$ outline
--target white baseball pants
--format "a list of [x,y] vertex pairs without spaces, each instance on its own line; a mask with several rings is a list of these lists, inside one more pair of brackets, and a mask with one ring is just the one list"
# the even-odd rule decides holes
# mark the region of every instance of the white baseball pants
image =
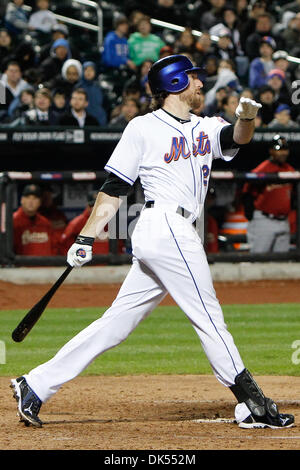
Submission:
[[52,359],[34,369],[25,376],[29,385],[44,403],[65,383],[78,375],[96,358],[105,351],[123,342],[137,326],[161,301],[168,292],[189,319],[198,336],[216,377],[225,386],[233,386],[235,378],[245,367],[224,321],[223,314],[212,283],[211,275],[202,243],[191,222],[175,212],[176,208],[160,206],[143,210],[132,237],[133,255],[133,264],[114,302],[101,318],[95,321],[64,345]]

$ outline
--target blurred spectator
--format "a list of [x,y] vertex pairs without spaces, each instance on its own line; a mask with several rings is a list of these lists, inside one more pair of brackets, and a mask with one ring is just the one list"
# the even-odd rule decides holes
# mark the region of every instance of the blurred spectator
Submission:
[[23,114],[24,122],[25,125],[48,126],[52,126],[57,125],[58,121],[58,115],[51,109],[52,99],[51,91],[45,88],[40,88],[35,92],[34,101],[34,107]]
[[[243,198],[246,216],[249,221],[247,234],[251,252],[255,253],[276,252],[285,252],[289,251],[290,245],[290,229],[288,217],[291,210],[292,191],[293,187],[291,183],[276,184],[267,181],[258,183],[246,183],[243,189]],[[287,140],[277,133],[273,139],[269,151],[269,157],[254,169],[252,173],[267,173],[290,172],[295,171],[293,167],[286,162],[289,155],[289,148]]]
[[262,14],[267,13],[267,2],[263,0],[259,0],[250,3],[248,7],[248,11],[247,18],[242,22],[240,26],[241,44],[242,49],[246,52],[246,41],[249,36],[255,32],[257,18]]
[[234,65],[232,61],[223,59],[219,63],[217,80],[214,86],[206,93],[205,100],[205,105],[210,106],[214,102],[215,98],[216,90],[222,87],[227,87],[231,92],[233,91],[240,92],[241,90],[240,84],[237,76],[234,70]]
[[128,40],[127,38],[129,30],[129,21],[126,16],[119,15],[114,21],[114,31],[109,32],[104,38],[103,51],[101,59],[103,65],[110,68],[119,68],[122,66],[126,66],[132,70],[136,70],[136,66],[129,56]]
[[284,72],[280,69],[272,69],[269,73],[267,77],[267,84],[274,90],[275,96],[275,101],[279,103],[283,103],[290,104],[290,93],[286,86],[285,81],[285,72]]
[[217,57],[212,55],[209,55],[206,59],[203,65],[206,70],[207,76],[204,84],[204,88],[205,92],[206,92],[215,86],[216,83],[218,78],[218,69],[219,61]]
[[289,54],[286,51],[282,50],[276,50],[278,51],[274,52],[272,57],[274,65],[274,68],[282,70],[285,74],[285,82],[288,89],[289,90],[291,90],[294,72],[293,71],[294,66],[292,65],[290,68],[290,64],[288,58]]
[[157,19],[171,23],[177,25],[186,24],[184,12],[185,10],[184,8],[180,8],[180,6],[175,3],[175,0],[155,0],[154,4],[155,3],[152,16]]
[[8,2],[8,0],[2,0],[2,2],[0,4],[0,16],[1,20],[4,18]]
[[[69,34],[69,30],[65,24],[57,23],[52,27],[51,34],[51,41],[48,43],[42,46],[39,55],[39,63],[41,63],[48,58],[51,53],[52,45],[59,39],[63,39],[68,40]],[[80,59],[80,53],[76,47],[75,48],[73,44],[69,43],[69,50],[70,48],[72,58],[76,59]]]
[[200,30],[203,31],[208,31],[215,25],[222,22],[223,18],[222,16],[224,5],[225,7],[226,1],[227,0],[209,0],[210,8],[209,10],[204,13],[201,17],[200,24]]
[[219,36],[222,31],[227,31],[231,40],[232,45],[234,49],[235,55],[243,56],[244,53],[241,47],[240,34],[238,26],[238,18],[236,10],[232,7],[228,6],[225,6],[222,11],[222,21],[216,25],[212,27],[209,31],[210,35],[214,35]]
[[280,50],[276,50],[278,51],[274,52],[272,57],[273,61],[275,67],[274,68],[283,70],[286,73],[288,69],[289,65],[288,57],[289,55],[286,51]]
[[14,0],[9,2],[7,6],[5,17],[5,27],[14,35],[18,35],[28,30],[28,15],[24,7],[24,0]]
[[162,47],[160,51],[159,56],[160,59],[174,54],[174,50],[171,46],[167,45],[166,45]]
[[29,30],[44,33],[50,33],[53,26],[57,24],[57,20],[53,13],[49,10],[50,2],[49,0],[36,0],[36,11],[30,15],[28,25]]
[[273,52],[276,47],[275,41],[269,36],[261,37],[261,41],[259,49],[259,57],[254,58],[250,63],[249,74],[249,86],[254,89],[256,89],[266,84],[267,82],[267,76],[270,71],[274,68],[274,63],[272,58]]
[[246,88],[245,86],[241,92],[239,98],[243,97],[251,99],[255,99],[253,90],[250,88]]
[[129,34],[131,34],[137,31],[137,27],[138,23],[145,15],[142,11],[138,10],[133,10],[130,14],[128,20],[129,18]]
[[88,96],[88,101],[89,103],[86,112],[90,114],[95,117],[100,125],[105,126],[107,122],[107,117],[105,109],[103,107],[103,94],[100,86],[96,80],[96,65],[93,61],[88,61],[83,63],[82,68],[83,71],[82,78],[79,82],[78,87],[83,88],[86,92]]
[[275,109],[274,119],[268,124],[268,128],[272,129],[276,129],[289,128],[287,129],[298,128],[299,130],[299,125],[291,119],[291,111],[290,107],[286,104],[281,104]]
[[25,40],[19,42],[15,48],[13,56],[13,60],[15,60],[19,64],[23,74],[28,70],[34,68],[37,63],[37,57],[34,46],[32,40],[23,39]]
[[132,82],[130,80],[124,87],[121,98],[121,102],[114,107],[111,112],[109,122],[110,122],[115,118],[119,116],[121,112],[121,108],[123,103],[126,99],[132,99],[136,101],[139,104],[142,97],[142,95],[141,88],[136,80]]
[[194,55],[195,55],[196,62],[197,64],[202,66],[206,62],[207,58],[213,54],[213,50],[212,41],[208,32],[203,32],[200,37],[197,38],[195,46],[196,51]]
[[237,118],[235,114],[235,111],[238,105],[239,100],[238,95],[234,94],[228,94],[230,95],[224,97],[222,100],[222,109],[220,115],[224,120],[232,124],[234,124],[237,120]]
[[50,54],[40,65],[40,70],[41,80],[44,82],[48,81],[56,76],[61,73],[62,66],[67,60],[71,58],[71,51],[69,43],[66,39],[57,39],[52,45],[50,50]]
[[[87,205],[85,209],[81,214],[70,221],[61,236],[60,244],[61,248],[61,254],[66,254],[70,246],[74,243],[77,236],[81,231],[88,219],[90,215],[97,197],[98,191],[90,191],[87,196]],[[108,237],[107,226],[101,234],[101,239],[96,238],[96,239],[93,245],[93,254],[105,254],[109,253],[109,241]]]
[[145,92],[145,86],[148,81],[148,74],[151,67],[153,63],[154,62],[148,59],[144,61],[143,61],[139,67],[137,68],[137,72],[133,78],[129,80],[125,86],[133,84],[134,85],[138,88],[140,89],[142,96]]
[[35,92],[33,88],[25,88],[20,94],[20,95],[15,98],[11,103],[8,109],[8,115],[10,119],[10,121],[13,121],[20,118],[25,112],[30,110],[33,109],[34,105],[34,98]]
[[59,74],[49,81],[44,83],[45,86],[49,88],[54,92],[58,89],[64,92],[67,100],[69,102],[72,92],[78,87],[81,80],[82,74],[82,64],[78,60],[74,59],[67,59],[64,63],[61,69],[61,74]]
[[188,53],[194,55],[196,51],[196,40],[190,28],[185,28],[180,34],[178,38],[175,42],[173,47],[174,49],[174,53],[177,54]]
[[85,90],[81,88],[76,88],[72,93],[70,104],[70,112],[63,115],[59,120],[59,124],[65,126],[74,126],[78,127],[93,126],[99,126],[98,122],[96,118],[86,112],[89,103],[88,100],[88,96]]
[[296,13],[300,13],[300,0],[296,0],[292,2],[288,2],[287,4],[281,6],[281,13],[283,14],[288,11],[291,12]]
[[295,49],[299,49],[300,47],[300,13],[297,13],[289,22],[287,28],[281,33],[285,43],[285,50],[286,50],[290,53],[294,53]]
[[23,80],[21,70],[19,65],[16,61],[12,61],[8,63],[6,70],[1,77],[0,84],[4,87],[5,99],[5,103],[0,105],[0,119],[7,117],[8,109],[14,98],[18,97],[23,90],[28,87],[28,83]]
[[262,107],[259,113],[261,120],[261,125],[264,126],[268,125],[272,121],[274,117],[275,109],[276,111],[277,106],[275,98],[275,92],[271,86],[267,85],[263,85],[265,86],[260,87],[257,94],[257,101],[261,103]]
[[[253,9],[253,5],[258,2],[253,2],[252,4],[252,8],[251,8],[250,4],[248,8],[248,0],[236,0],[232,3],[234,3],[234,7],[236,11],[237,16],[239,23],[239,30],[241,30],[242,25],[247,21],[250,16],[251,10]],[[250,32],[252,32],[255,30],[253,29],[254,30]]]
[[2,74],[6,67],[7,62],[11,60],[11,57],[14,51],[14,46],[13,44],[11,35],[7,30],[3,28],[4,29],[0,29],[0,74],[1,72]]
[[214,55],[220,59],[225,59],[225,60],[229,59],[234,60],[236,57],[236,52],[232,42],[231,36],[230,32],[228,28],[222,28],[224,29],[218,31],[218,41],[213,46],[213,55]]
[[137,32],[133,33],[129,37],[128,41],[129,49],[129,54],[132,61],[138,66],[145,60],[148,59],[155,61],[159,59],[159,54],[161,49],[165,44],[160,37],[155,34],[150,33],[152,28],[149,17],[144,17],[140,19],[137,25]]
[[54,247],[58,248],[60,244],[61,237],[66,227],[68,222],[66,217],[63,211],[58,208],[56,201],[56,197],[55,190],[50,186],[46,186],[42,188],[42,196],[41,205],[39,209],[39,213],[43,216],[50,222],[52,231],[52,242]]
[[68,110],[68,103],[64,91],[59,89],[57,89],[53,91],[52,96],[52,102],[51,107],[50,109],[54,111],[57,115],[59,120],[61,116],[67,112]]
[[[245,45],[245,51],[250,61],[254,59],[260,55],[260,51],[261,41],[264,36],[271,37],[275,42],[275,39],[272,34],[272,17],[267,13],[259,15],[256,21],[256,28],[254,33],[249,36],[246,40]],[[276,42],[274,48],[272,49],[276,49]]]
[[41,199],[42,195],[40,187],[34,184],[30,184],[25,187],[22,193],[20,207],[13,214],[14,247],[14,251],[16,255],[39,256],[49,256],[55,253],[55,248],[52,243],[52,232],[50,222],[44,217],[38,213],[38,211],[41,205]]
[[121,106],[120,114],[112,119],[109,124],[109,127],[112,128],[123,130],[131,120],[139,114],[140,109],[139,105],[137,101],[131,98],[126,98],[123,102]]
[[219,115],[221,113],[222,109],[222,101],[227,95],[228,97],[228,89],[226,86],[222,86],[217,89],[216,88],[215,97],[213,100],[209,105],[205,106],[205,114],[210,117],[215,115]]

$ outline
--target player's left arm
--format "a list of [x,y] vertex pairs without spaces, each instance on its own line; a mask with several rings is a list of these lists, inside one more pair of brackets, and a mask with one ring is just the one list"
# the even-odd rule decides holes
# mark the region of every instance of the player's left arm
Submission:
[[242,97],[236,110],[237,120],[235,124],[228,124],[221,129],[220,136],[220,143],[223,154],[229,151],[232,151],[250,142],[253,136],[255,128],[255,118],[261,105],[253,100]]
[[239,102],[238,106],[235,113],[238,119],[234,126],[233,137],[233,141],[238,145],[242,145],[246,144],[250,142],[253,136],[255,128],[255,119],[257,115],[258,111],[262,106],[261,104],[253,100],[248,98],[242,97]]

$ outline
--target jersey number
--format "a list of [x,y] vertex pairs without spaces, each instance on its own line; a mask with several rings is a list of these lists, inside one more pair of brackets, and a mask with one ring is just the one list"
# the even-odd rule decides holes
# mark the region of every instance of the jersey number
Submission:
[[203,178],[204,178],[203,182],[204,186],[207,186],[208,182],[209,174],[210,174],[210,170],[208,166],[209,165],[203,165],[202,168]]

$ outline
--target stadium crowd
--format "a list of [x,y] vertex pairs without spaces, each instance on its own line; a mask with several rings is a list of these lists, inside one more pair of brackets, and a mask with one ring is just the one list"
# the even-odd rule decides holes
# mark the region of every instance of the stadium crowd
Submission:
[[[300,66],[291,58],[300,56],[300,0],[291,1],[277,0],[270,2],[263,0],[145,0],[141,1],[129,0],[106,2],[99,1],[104,13],[103,33],[104,39],[101,49],[97,48],[95,32],[85,31],[58,21],[53,13],[66,14],[75,10],[75,1],[15,0],[1,2],[0,13],[0,126],[60,125],[65,126],[99,126],[122,130],[133,117],[149,112],[151,99],[147,76],[149,69],[154,61],[174,53],[186,54],[195,64],[206,68],[207,76],[203,89],[201,107],[192,111],[201,116],[219,115],[232,124],[236,121],[235,110],[242,95],[253,98],[262,104],[255,123],[256,127],[270,128],[274,132],[300,128],[299,86],[300,82]],[[184,27],[180,32],[167,27],[161,28],[153,24],[152,18]],[[88,8],[78,5],[79,19],[85,20]],[[90,22],[95,23],[95,14],[90,14]],[[202,32],[197,36],[193,30]]]
[[[194,112],[208,116],[219,114],[232,123],[235,119],[234,110],[241,95],[250,96],[260,101],[263,105],[256,122],[257,127],[284,128],[297,128],[300,124],[300,110],[297,98],[297,82],[300,78],[300,67],[289,57],[298,57],[300,49],[300,0],[289,2],[284,1],[208,0],[183,1],[169,0],[146,0],[142,2],[130,0],[110,2],[110,16],[104,16],[104,39],[101,51],[95,48],[95,33],[90,33],[89,43],[82,38],[81,31],[58,22],[53,12],[58,12],[72,2],[43,0],[30,1],[15,0],[5,3],[0,14],[0,63],[1,83],[5,90],[5,102],[0,105],[0,123],[7,126],[34,125],[71,125],[78,126],[93,125],[123,128],[131,118],[149,111],[150,95],[147,80],[147,73],[152,63],[161,57],[174,53],[187,54],[193,62],[206,68],[208,76],[203,89],[204,93],[203,106]],[[152,26],[151,17],[185,27],[182,32]],[[194,29],[202,33],[199,37],[191,33]],[[80,93],[72,94],[80,88]]]

